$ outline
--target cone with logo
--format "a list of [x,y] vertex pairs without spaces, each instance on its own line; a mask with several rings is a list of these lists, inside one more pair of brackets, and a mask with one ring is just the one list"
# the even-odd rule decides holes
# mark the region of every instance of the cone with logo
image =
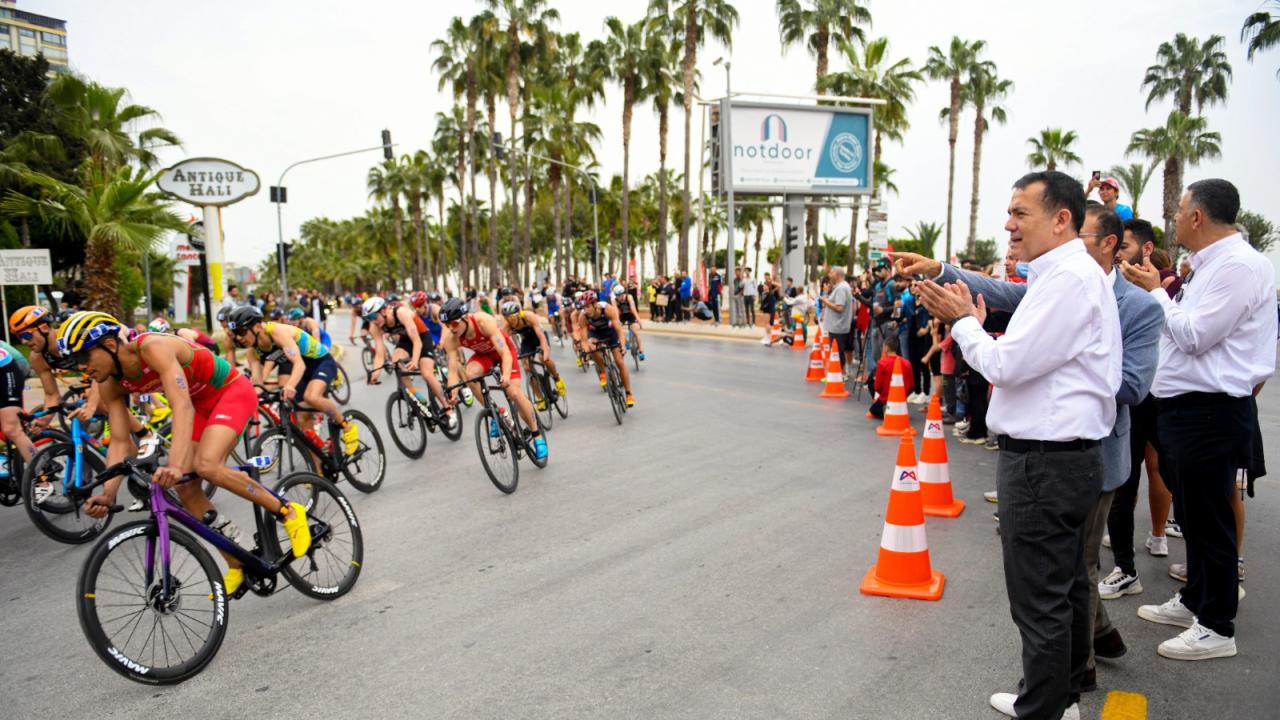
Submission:
[[840,399],[848,398],[850,394],[845,387],[838,346],[835,340],[831,340],[828,355],[826,376],[823,390],[818,397]]
[[825,367],[826,363],[824,349],[819,343],[815,342],[812,346],[810,353],[808,367],[805,378],[806,382],[822,382],[825,378]]
[[779,320],[775,317],[771,327],[764,340],[764,344],[772,345],[776,344],[781,338],[781,332]]
[[805,341],[805,324],[803,319],[796,319],[794,327],[794,333],[792,345],[792,350],[804,350],[806,346]]
[[905,387],[903,362],[901,357],[896,358],[884,413],[882,425],[877,428],[877,433],[882,436],[914,435],[909,420]]
[[860,592],[871,595],[936,601],[940,599],[945,582],[944,574],[932,569],[927,544],[923,509],[915,459],[915,448],[911,437],[903,436],[901,440],[884,523],[877,562],[865,575],[860,586]]
[[961,514],[965,506],[965,502],[954,498],[949,473],[945,436],[939,397],[936,393],[931,397],[924,430],[918,468],[924,515],[954,518]]

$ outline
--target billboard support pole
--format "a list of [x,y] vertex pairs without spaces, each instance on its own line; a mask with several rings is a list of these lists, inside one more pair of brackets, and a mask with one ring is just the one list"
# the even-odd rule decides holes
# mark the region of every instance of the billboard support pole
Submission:
[[[743,319],[739,317],[734,288],[734,280],[736,267],[735,240],[736,228],[735,217],[736,213],[732,161],[732,124],[731,111],[732,105],[730,79],[730,63],[725,61],[726,79],[726,96],[723,101],[722,118],[721,162],[723,167],[722,178],[726,172],[729,179],[727,186],[727,244],[726,277],[730,282],[730,324],[736,327]],[[712,260],[714,264],[714,254]]]

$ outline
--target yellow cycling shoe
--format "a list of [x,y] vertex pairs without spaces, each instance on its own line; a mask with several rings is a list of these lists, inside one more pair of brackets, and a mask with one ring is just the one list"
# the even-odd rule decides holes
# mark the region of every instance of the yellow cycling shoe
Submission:
[[537,399],[536,406],[537,410],[542,411],[546,410],[546,402],[542,399]]
[[283,517],[283,523],[291,542],[294,557],[299,558],[305,555],[311,546],[311,535],[304,507],[298,503],[289,503],[289,507],[293,510],[292,517]]
[[244,573],[242,568],[237,567],[228,569],[224,576],[224,588],[227,596],[234,596],[241,586],[245,578]]
[[576,358],[577,367],[580,368],[583,366],[583,362],[581,356],[580,356]]
[[355,423],[348,422],[343,428],[341,437],[344,444],[344,448],[345,454],[350,455],[354,454],[358,448],[359,440],[359,434],[358,429]]
[[555,382],[555,386],[558,393],[562,396],[567,396],[567,389],[565,384],[562,378],[557,378]]
[[629,408],[634,406],[635,402],[634,398],[632,394],[628,393],[626,396],[626,406]]
[[151,414],[148,424],[156,425],[162,422],[166,419],[171,416],[172,412],[169,407],[157,407]]
[[607,380],[605,374],[601,373],[599,376],[600,386],[603,388],[607,387]]

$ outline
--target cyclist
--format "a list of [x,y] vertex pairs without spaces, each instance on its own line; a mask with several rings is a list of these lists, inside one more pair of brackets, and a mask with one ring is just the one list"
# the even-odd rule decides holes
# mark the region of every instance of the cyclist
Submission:
[[222,335],[220,346],[228,358],[231,365],[236,366],[239,364],[237,356],[237,347],[227,326],[227,317],[230,311],[229,307],[218,310],[216,317],[221,329]]
[[429,293],[422,291],[417,291],[410,296],[410,304],[415,312],[423,321],[434,345],[438,347],[443,327],[438,320],[438,312],[441,299],[439,293],[433,292]]
[[[547,445],[542,429],[538,426],[533,407],[520,388],[520,367],[516,361],[517,351],[510,337],[503,333],[494,317],[486,313],[467,314],[464,301],[452,297],[441,306],[440,317],[447,331],[442,338],[443,346],[449,357],[449,377],[481,378],[497,364],[501,367],[500,386],[517,409],[532,434],[535,453],[539,460],[547,458]],[[463,346],[473,352],[464,369],[459,366]],[[496,437],[499,433],[496,419],[491,419],[489,435]]]
[[179,328],[175,330],[165,318],[157,316],[146,327],[146,332],[173,334],[196,343],[217,354],[221,354],[218,344],[207,334],[197,328]]
[[[225,464],[249,419],[257,412],[257,399],[250,382],[223,359],[186,340],[162,334],[144,333],[127,342],[120,334],[125,327],[109,314],[87,311],[74,314],[58,329],[58,349],[99,385],[99,396],[108,411],[109,421],[119,427],[127,426],[129,393],[165,392],[173,408],[173,440],[166,464],[155,471],[153,481],[170,489],[191,470],[203,479],[259,505],[283,520],[295,557],[302,557],[310,547],[311,537],[304,508],[299,503],[283,503],[248,475]],[[198,518],[216,517],[216,511],[197,483],[184,483],[175,488],[184,507]],[[122,477],[105,482],[101,493],[86,500],[83,510],[93,518],[105,517],[115,501]],[[119,463],[134,449],[126,434],[108,446],[107,465]],[[235,594],[245,578],[234,558],[227,558],[229,568],[223,580],[227,594]]]
[[561,321],[560,315],[561,309],[560,302],[560,298],[554,287],[549,286],[545,288],[544,295],[546,303],[546,307],[547,317],[557,335],[561,336]]
[[620,282],[612,287],[612,301],[619,313],[620,320],[630,331],[629,341],[635,343],[639,360],[644,361],[645,357],[639,335],[640,324],[634,298]]
[[588,296],[584,302],[585,307],[579,313],[581,325],[586,329],[586,350],[591,355],[597,366],[602,387],[606,386],[607,382],[601,349],[609,349],[620,372],[626,393],[626,403],[629,408],[635,405],[628,371],[622,354],[621,341],[625,334],[617,308],[611,304],[599,301],[594,301]]
[[[382,298],[375,296],[366,301],[361,309],[362,315],[369,321],[375,349],[375,357],[368,384],[377,384],[385,358],[386,346],[382,339],[385,332],[397,334],[396,344],[392,354],[392,360],[395,364],[418,369],[444,411],[445,421],[451,429],[458,420],[443,392],[443,388],[435,374],[435,344],[422,317],[408,305],[397,302],[389,303]],[[423,407],[427,407],[428,397],[414,387],[412,376],[404,376],[401,381]]]
[[325,328],[314,318],[306,315],[301,307],[296,307],[289,310],[287,314],[287,323],[301,329],[318,340],[325,349],[333,353],[333,346],[331,337]]
[[[549,344],[541,326],[539,316],[533,313],[525,313],[517,299],[509,298],[503,302],[500,308],[508,336],[513,339],[520,338],[518,355],[524,372],[531,372],[529,357],[535,354],[540,354],[540,358],[554,380],[557,392],[565,396],[567,390],[555,364],[551,359]],[[538,396],[538,410],[544,409],[546,400]],[[533,384],[534,393],[540,394],[541,390],[537,384]]]
[[253,385],[261,386],[274,366],[280,366],[283,399],[293,401],[297,398],[298,388],[302,388],[302,401],[328,415],[334,424],[342,427],[341,437],[346,455],[354,454],[358,448],[359,440],[357,425],[346,421],[336,403],[325,395],[337,372],[337,367],[333,358],[317,339],[291,325],[264,320],[262,313],[255,306],[245,305],[234,308],[229,314],[228,323],[236,343],[254,351],[247,353],[253,377]]

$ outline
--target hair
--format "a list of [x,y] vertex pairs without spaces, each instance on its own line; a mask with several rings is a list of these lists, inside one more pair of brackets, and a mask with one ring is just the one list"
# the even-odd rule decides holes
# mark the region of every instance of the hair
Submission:
[[1160,270],[1171,269],[1173,264],[1169,255],[1164,249],[1156,247],[1152,252],[1149,258],[1152,266]]
[[1123,238],[1124,226],[1117,213],[1103,205],[1098,205],[1097,207],[1091,206],[1086,209],[1086,213],[1095,217],[1098,224],[1099,241],[1110,235],[1114,235],[1118,246]]
[[1078,234],[1082,226],[1085,206],[1085,193],[1079,181],[1064,173],[1056,171],[1040,171],[1026,174],[1013,184],[1014,189],[1023,190],[1035,183],[1043,183],[1041,202],[1044,209],[1050,212],[1056,212],[1063,209],[1069,211],[1074,232]]
[[1204,211],[1210,220],[1219,224],[1235,225],[1240,207],[1239,191],[1231,182],[1222,179],[1212,178],[1197,181],[1188,185],[1187,190],[1191,196],[1191,201]]
[[895,335],[894,337],[886,337],[883,343],[883,349],[890,350],[893,354],[897,354],[899,347],[899,340]]
[[1135,239],[1141,245],[1149,242],[1154,245],[1156,242],[1156,238],[1152,224],[1148,221],[1136,218],[1123,221],[1123,230],[1132,233]]

